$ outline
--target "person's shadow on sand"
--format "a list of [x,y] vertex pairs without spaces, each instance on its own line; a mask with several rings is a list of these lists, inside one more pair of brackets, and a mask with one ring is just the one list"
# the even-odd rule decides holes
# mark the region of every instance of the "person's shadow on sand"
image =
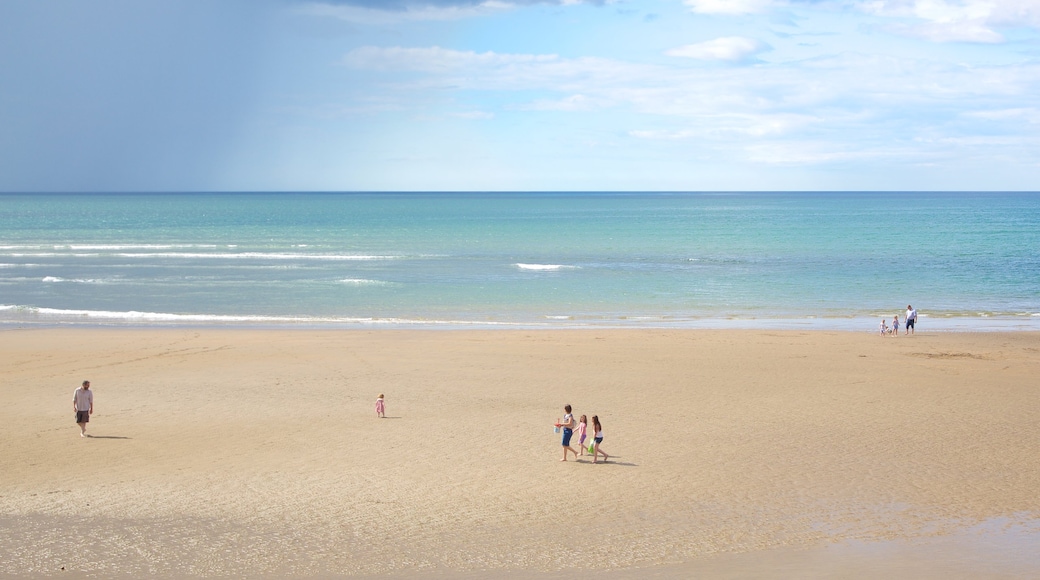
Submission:
[[[638,464],[627,462],[617,461],[614,459],[618,456],[612,455],[610,460],[606,461],[600,460],[594,465],[601,465],[599,464],[610,465],[614,465],[626,467],[638,467]],[[591,459],[587,459],[587,456],[578,458],[576,461],[580,463],[593,465],[593,464]]]
[[108,436],[92,435],[88,435],[88,438],[97,439],[106,439],[125,440],[129,440],[133,438],[122,436]]

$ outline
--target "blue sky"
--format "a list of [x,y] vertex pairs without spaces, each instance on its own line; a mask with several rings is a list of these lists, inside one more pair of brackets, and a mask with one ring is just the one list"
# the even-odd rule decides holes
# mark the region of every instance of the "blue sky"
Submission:
[[277,0],[5,1],[0,4],[0,191],[397,190],[1040,190],[1040,0],[515,0],[338,0],[330,3]]

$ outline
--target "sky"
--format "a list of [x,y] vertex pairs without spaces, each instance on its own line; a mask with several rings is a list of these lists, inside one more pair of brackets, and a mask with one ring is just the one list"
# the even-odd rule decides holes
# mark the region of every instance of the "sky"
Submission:
[[321,2],[278,0],[6,0],[0,3],[0,191],[723,191],[766,190],[1040,190],[1040,0],[340,0]]

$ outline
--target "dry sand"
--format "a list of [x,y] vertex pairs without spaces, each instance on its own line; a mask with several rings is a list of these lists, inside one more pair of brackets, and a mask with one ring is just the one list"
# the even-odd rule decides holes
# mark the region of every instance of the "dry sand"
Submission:
[[[869,333],[672,330],[496,331],[364,331],[168,329],[8,329],[0,334],[0,576],[270,576],[387,575],[424,578],[564,578],[596,572],[598,578],[771,577],[1037,577],[1040,544],[1040,338],[1034,333],[951,333],[881,338]],[[560,445],[551,428],[565,403],[603,420],[610,463],[560,462]],[[85,440],[72,418],[71,394],[82,379],[92,380],[96,409]],[[376,419],[373,400],[385,392],[388,418]]]

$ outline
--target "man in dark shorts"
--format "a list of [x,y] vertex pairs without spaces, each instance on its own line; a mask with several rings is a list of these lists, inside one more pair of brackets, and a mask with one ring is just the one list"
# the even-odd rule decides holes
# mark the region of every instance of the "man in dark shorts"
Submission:
[[909,334],[914,333],[914,330],[917,314],[911,305],[908,304],[905,319],[905,334]]
[[93,413],[93,394],[90,390],[90,381],[83,381],[82,386],[74,391],[73,405],[76,417],[76,422],[79,426],[81,430],[81,437],[88,437],[85,430],[91,414]]

